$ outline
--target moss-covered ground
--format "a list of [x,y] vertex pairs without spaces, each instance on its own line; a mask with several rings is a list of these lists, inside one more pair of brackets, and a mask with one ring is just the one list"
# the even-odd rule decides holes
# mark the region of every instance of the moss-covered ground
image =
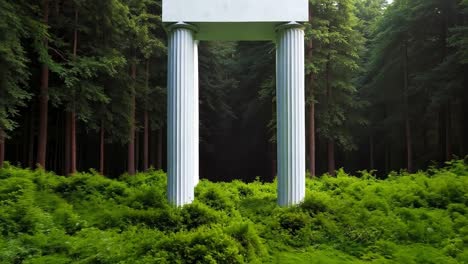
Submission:
[[411,174],[394,172],[382,181],[365,172],[357,176],[351,176],[340,170],[336,178],[325,176],[307,180],[307,197],[299,207],[281,208],[276,205],[276,183],[245,183],[238,181],[226,183],[200,182],[196,189],[196,199],[193,204],[178,209],[168,205],[165,198],[166,176],[162,171],[151,171],[133,176],[122,176],[119,180],[105,178],[95,173],[80,173],[67,177],[59,176],[40,170],[31,171],[7,165],[0,169],[0,263],[259,263],[468,263],[468,165],[462,161],[453,161],[444,168]]

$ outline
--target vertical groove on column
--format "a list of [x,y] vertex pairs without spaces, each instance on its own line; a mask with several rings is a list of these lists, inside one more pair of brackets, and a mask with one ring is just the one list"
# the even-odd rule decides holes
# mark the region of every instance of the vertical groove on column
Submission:
[[193,128],[196,121],[195,100],[198,102],[198,97],[196,97],[194,77],[194,47],[195,43],[193,33],[190,29],[179,27],[172,30],[169,37],[168,76],[168,180],[167,193],[169,202],[175,205],[180,206],[191,202],[194,197],[194,175],[196,171],[195,163],[198,163],[198,155],[195,155],[195,143],[196,139]]
[[297,27],[291,27],[280,29],[278,33],[277,50],[277,121],[278,131],[277,135],[278,149],[278,204],[284,206],[298,204],[304,199],[305,193],[305,115],[304,67],[304,33],[302,29]]
[[195,41],[194,50],[194,81],[195,85],[194,93],[195,91],[194,98],[197,99],[193,102],[195,103],[194,110],[195,117],[194,118],[194,128],[193,128],[195,136],[194,147],[195,148],[194,152],[196,156],[195,160],[196,160],[195,166],[194,183],[195,188],[199,181],[199,76],[198,45],[198,41]]

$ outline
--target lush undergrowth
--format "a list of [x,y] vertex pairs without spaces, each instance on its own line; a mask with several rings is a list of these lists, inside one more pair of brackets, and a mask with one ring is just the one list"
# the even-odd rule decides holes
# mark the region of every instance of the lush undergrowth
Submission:
[[340,171],[335,179],[327,176],[307,181],[307,197],[301,205],[293,208],[279,208],[276,204],[276,184],[256,182],[247,184],[239,181],[228,183],[216,183],[201,181],[196,190],[196,202],[181,208],[174,208],[168,205],[165,198],[166,175],[158,170],[131,176],[124,176],[118,180],[107,179],[94,173],[77,174],[67,178],[38,170],[34,171],[20,169],[7,165],[0,172],[0,263],[297,263],[468,263],[468,166],[462,161],[453,161],[446,168],[411,174],[392,174],[385,180],[379,180],[366,173],[354,178]]

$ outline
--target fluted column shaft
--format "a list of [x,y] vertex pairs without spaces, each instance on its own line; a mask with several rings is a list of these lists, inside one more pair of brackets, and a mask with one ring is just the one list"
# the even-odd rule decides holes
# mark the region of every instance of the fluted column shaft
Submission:
[[279,26],[277,30],[277,94],[277,147],[278,169],[278,203],[281,207],[300,203],[305,197],[305,94],[304,86],[305,84],[304,75],[304,32],[302,26],[296,22],[292,22],[287,24]]
[[195,102],[194,111],[194,126],[193,131],[195,138],[194,146],[195,150],[194,149],[196,163],[196,167],[194,173],[194,187],[196,187],[199,181],[199,69],[198,46],[198,41],[195,41],[194,50],[194,82],[195,86],[194,93]]
[[188,24],[182,23],[178,23],[169,27],[168,64],[168,118],[167,133],[168,137],[167,141],[168,155],[168,176],[167,193],[169,202],[177,206],[181,206],[192,202],[194,198],[194,181],[198,166],[198,140],[193,128],[198,127],[198,92],[195,91],[195,51],[194,28]]

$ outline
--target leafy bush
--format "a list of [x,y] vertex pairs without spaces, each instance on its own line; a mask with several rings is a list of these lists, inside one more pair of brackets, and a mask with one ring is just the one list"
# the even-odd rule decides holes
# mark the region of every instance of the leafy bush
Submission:
[[307,196],[302,204],[288,208],[281,208],[276,205],[276,182],[264,183],[257,181],[248,184],[238,181],[227,183],[214,183],[202,180],[196,189],[196,201],[179,209],[166,202],[166,175],[161,171],[152,170],[132,176],[126,175],[117,180],[111,180],[94,173],[78,173],[66,178],[41,170],[20,169],[7,164],[0,171],[0,263],[270,263],[468,263],[468,167],[464,161],[452,161],[444,168],[415,173],[393,173],[385,180],[376,179],[371,173],[361,171],[361,178],[353,177],[340,170],[336,178],[328,176],[306,180]]

